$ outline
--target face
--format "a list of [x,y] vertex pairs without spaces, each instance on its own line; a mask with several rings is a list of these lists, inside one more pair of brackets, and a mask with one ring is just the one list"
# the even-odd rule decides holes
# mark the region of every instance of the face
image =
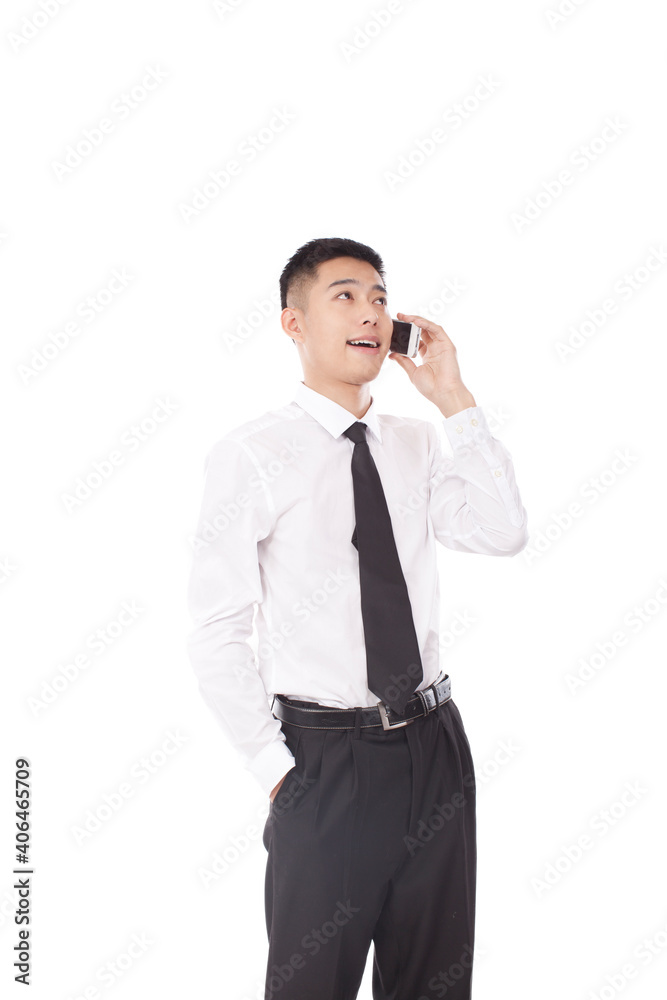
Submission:
[[[360,385],[376,379],[390,348],[393,325],[382,280],[376,270],[367,262],[342,256],[319,265],[317,280],[311,288],[306,310],[286,308],[282,315],[283,330],[298,342],[305,376],[315,374],[320,378]],[[376,347],[353,347],[349,341],[365,340],[376,342]]]

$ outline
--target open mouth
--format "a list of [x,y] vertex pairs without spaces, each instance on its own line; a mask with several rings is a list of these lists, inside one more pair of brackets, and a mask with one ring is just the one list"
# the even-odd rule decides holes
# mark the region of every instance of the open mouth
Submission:
[[379,344],[373,340],[369,340],[360,338],[351,341],[347,341],[348,346],[352,346],[356,351],[371,353],[376,353],[379,349]]

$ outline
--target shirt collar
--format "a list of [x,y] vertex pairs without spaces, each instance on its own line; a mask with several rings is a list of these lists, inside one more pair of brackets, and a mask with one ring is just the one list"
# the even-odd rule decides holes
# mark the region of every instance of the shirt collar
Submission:
[[362,418],[358,418],[334,401],[299,381],[296,390],[293,400],[325,428],[334,437],[339,437],[353,423],[358,420],[366,424],[380,443],[382,439],[376,405],[373,397],[368,409]]

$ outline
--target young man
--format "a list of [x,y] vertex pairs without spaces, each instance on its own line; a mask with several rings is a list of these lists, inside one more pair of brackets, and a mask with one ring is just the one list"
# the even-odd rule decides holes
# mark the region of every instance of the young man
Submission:
[[[304,376],[290,402],[230,431],[210,449],[188,600],[195,625],[187,643],[202,694],[246,767],[271,799],[262,841],[268,853],[264,896],[270,949],[266,970],[266,1000],[354,1000],[372,941],[374,945],[373,990],[374,1000],[417,1000],[447,995],[448,1000],[469,1000],[471,993],[476,881],[475,778],[470,746],[441,661],[436,542],[459,551],[512,557],[527,544],[526,519],[508,450],[490,434],[484,413],[462,381],[454,346],[442,327],[419,315],[396,314],[422,327],[419,363],[390,351],[392,325],[381,257],[369,247],[346,238],[312,239],[295,253],[281,274],[282,330],[297,345]],[[434,422],[379,413],[369,390],[387,356],[402,367],[415,389],[429,400],[453,450],[453,458],[444,452]],[[249,644],[257,608],[257,654]]]

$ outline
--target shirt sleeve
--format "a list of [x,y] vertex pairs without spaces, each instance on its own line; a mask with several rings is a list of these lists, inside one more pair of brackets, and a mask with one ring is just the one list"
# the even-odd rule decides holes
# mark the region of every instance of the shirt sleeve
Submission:
[[187,637],[187,648],[201,694],[237,753],[244,767],[251,772],[267,795],[294,764],[294,757],[287,746],[279,721],[272,715],[269,697],[257,668],[256,656],[249,642],[253,629],[255,605],[262,601],[262,587],[257,545],[272,530],[272,502],[254,455],[243,443],[232,439],[222,439],[213,446],[206,457],[203,497],[195,536],[192,540],[193,556],[187,592],[188,607],[195,626]]
[[431,422],[429,426],[429,516],[437,539],[449,549],[490,555],[516,555],[528,543],[527,516],[518,491],[511,456],[503,444],[491,435],[483,410],[478,406],[471,406],[442,420],[441,424],[452,448],[452,456],[447,455],[443,447],[439,428]]

